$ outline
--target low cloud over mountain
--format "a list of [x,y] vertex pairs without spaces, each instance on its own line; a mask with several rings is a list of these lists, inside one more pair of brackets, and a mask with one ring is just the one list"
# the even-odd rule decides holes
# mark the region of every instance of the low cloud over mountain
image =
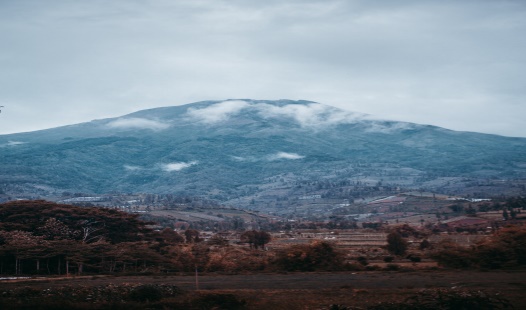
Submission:
[[322,104],[311,102],[303,104],[290,103],[279,105],[271,104],[264,102],[258,102],[239,100],[228,100],[200,108],[189,108],[187,114],[189,118],[208,124],[212,124],[227,121],[242,112],[254,112],[259,116],[266,119],[279,118],[288,118],[294,121],[302,127],[316,127],[333,125],[347,123],[353,123],[368,118],[368,115],[345,111]]
[[154,120],[141,118],[119,118],[110,122],[106,126],[110,128],[125,129],[146,129],[156,131],[167,129],[170,125],[169,124]]
[[194,161],[190,162],[178,162],[166,164],[161,165],[162,169],[163,170],[167,172],[179,171],[190,167],[194,165],[197,165],[197,161]]
[[272,161],[275,160],[285,159],[290,160],[295,160],[304,158],[305,156],[300,155],[295,153],[279,152],[278,153],[268,156],[267,158]]

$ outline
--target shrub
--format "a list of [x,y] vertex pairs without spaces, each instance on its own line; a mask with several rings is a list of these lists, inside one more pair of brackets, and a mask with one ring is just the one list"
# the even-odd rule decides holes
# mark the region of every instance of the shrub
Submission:
[[153,285],[143,285],[135,287],[131,292],[130,291],[129,297],[131,300],[141,302],[153,302],[161,300],[163,298],[163,294],[162,290],[158,287]]
[[412,262],[416,263],[417,262],[421,262],[421,257],[413,255],[414,254],[411,254],[407,256],[407,260],[408,259]]
[[459,246],[455,243],[449,240],[445,240],[439,244],[438,249],[434,251],[430,256],[437,261],[441,265],[447,267],[463,269],[471,267],[473,262],[473,253],[470,249]]
[[429,248],[431,247],[431,243],[426,239],[424,240],[419,244],[419,248],[420,250],[424,250]]
[[400,266],[397,264],[387,264],[387,266],[385,268],[386,270],[391,271],[396,271],[400,270]]
[[392,232],[387,235],[387,249],[391,254],[398,255],[402,255],[406,253],[408,245],[407,241],[403,238],[401,234],[395,231]]
[[193,303],[198,309],[222,309],[229,310],[244,309],[247,301],[238,299],[235,295],[231,294],[207,294],[196,299]]
[[368,264],[367,258],[363,256],[361,256],[357,258],[358,263],[359,263],[364,266],[367,266]]
[[441,289],[434,289],[430,290],[424,290],[415,295],[408,298],[403,302],[387,303],[381,303],[375,306],[366,308],[372,310],[409,310],[432,309],[452,309],[475,310],[486,310],[509,309],[513,308],[510,302],[497,294],[491,294],[481,291],[463,290]]
[[331,243],[323,241],[315,241],[308,245],[294,245],[281,251],[277,256],[277,258],[275,262],[278,267],[288,271],[303,271],[326,270],[339,270],[343,268],[343,255]]

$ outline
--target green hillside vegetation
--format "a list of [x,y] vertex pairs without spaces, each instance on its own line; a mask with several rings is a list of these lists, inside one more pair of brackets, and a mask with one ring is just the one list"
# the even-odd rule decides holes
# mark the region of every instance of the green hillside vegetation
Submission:
[[[505,179],[526,179],[526,139],[453,131],[431,126],[369,119],[351,119],[338,123],[327,122],[324,126],[310,127],[287,115],[262,116],[257,107],[271,107],[275,109],[298,107],[307,110],[316,105],[335,115],[344,115],[348,112],[310,102],[285,100],[277,101],[246,100],[250,107],[221,122],[207,123],[189,117],[192,111],[214,107],[222,102],[212,101],[141,111],[126,116],[34,132],[0,136],[0,156],[4,159],[0,168],[1,188],[11,192],[23,191],[46,194],[68,191],[100,194],[112,192],[130,192],[186,194],[206,197],[221,201],[228,201],[237,197],[255,197],[268,182],[268,178],[291,174],[285,185],[291,188],[301,181],[316,181],[322,179],[335,182],[369,178],[372,183],[381,182],[386,186],[413,188],[436,187],[431,181],[454,177],[464,177],[476,180]],[[161,129],[111,126],[115,121],[139,119],[166,125]],[[171,163],[195,163],[183,169],[168,171],[162,166]],[[297,157],[272,157],[283,152]],[[254,190],[247,194],[246,185],[252,185]],[[11,146],[10,141],[22,142]],[[443,190],[455,191],[456,187]],[[323,121],[324,113],[318,116]],[[457,187],[472,180],[466,180]]]

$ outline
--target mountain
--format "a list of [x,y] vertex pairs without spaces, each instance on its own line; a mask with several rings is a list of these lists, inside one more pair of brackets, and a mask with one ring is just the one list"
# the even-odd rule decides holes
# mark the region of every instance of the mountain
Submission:
[[467,132],[459,132],[433,126],[376,119],[368,115],[345,111],[318,103],[307,101],[226,100],[222,101],[206,101],[179,106],[158,108],[140,111],[125,116],[32,132],[0,136],[0,185],[4,192],[13,190],[58,193],[64,191],[90,193],[129,192],[168,193],[182,193],[224,200],[256,195],[279,179],[284,188],[290,188],[304,182],[326,180],[333,182],[352,180],[358,182],[447,191],[462,183],[484,180],[509,180],[526,179],[526,139]]

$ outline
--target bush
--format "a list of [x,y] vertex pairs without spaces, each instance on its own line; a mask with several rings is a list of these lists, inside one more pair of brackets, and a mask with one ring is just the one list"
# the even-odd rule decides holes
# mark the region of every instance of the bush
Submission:
[[416,263],[417,262],[421,262],[421,257],[413,255],[414,254],[411,254],[407,256],[407,260],[408,259],[412,262]]
[[526,265],[526,227],[505,227],[489,238],[470,248],[461,247],[449,240],[442,241],[431,256],[434,259],[441,265],[454,268],[461,268],[478,267],[484,269],[491,269],[514,268]]
[[367,266],[368,264],[367,258],[363,256],[361,256],[357,258],[358,263],[359,263],[364,266]]
[[389,263],[393,261],[394,259],[394,257],[392,256],[387,256],[385,257],[384,257],[383,261],[387,263]]
[[216,309],[221,310],[219,309],[232,310],[241,309],[245,308],[246,302],[245,300],[239,300],[235,295],[231,294],[207,294],[196,299],[193,303],[198,309]]
[[397,264],[387,264],[387,266],[385,268],[386,270],[391,271],[396,271],[400,270],[400,266]]
[[391,254],[396,255],[402,255],[406,253],[408,245],[407,241],[403,238],[401,234],[395,231],[392,232],[387,235],[387,249]]
[[409,310],[432,309],[452,309],[475,310],[486,310],[509,309],[513,308],[510,302],[497,294],[489,294],[482,291],[459,290],[445,289],[434,289],[430,290],[424,290],[415,295],[408,298],[403,302],[389,303],[381,303],[375,306],[366,308],[372,310]]
[[447,267],[462,269],[468,268],[472,266],[473,262],[473,257],[474,253],[470,249],[459,246],[456,243],[446,240],[440,243],[439,248],[431,254],[431,257],[437,261],[441,265]]
[[163,294],[162,290],[158,287],[153,285],[142,285],[137,287],[136,287],[131,291],[129,296],[130,300],[141,302],[153,302],[161,300],[163,298]]
[[343,269],[343,255],[331,243],[323,241],[315,241],[308,245],[294,245],[281,251],[277,256],[277,258],[275,262],[278,267],[288,271],[307,271],[324,270],[328,271],[335,270],[339,270]]

